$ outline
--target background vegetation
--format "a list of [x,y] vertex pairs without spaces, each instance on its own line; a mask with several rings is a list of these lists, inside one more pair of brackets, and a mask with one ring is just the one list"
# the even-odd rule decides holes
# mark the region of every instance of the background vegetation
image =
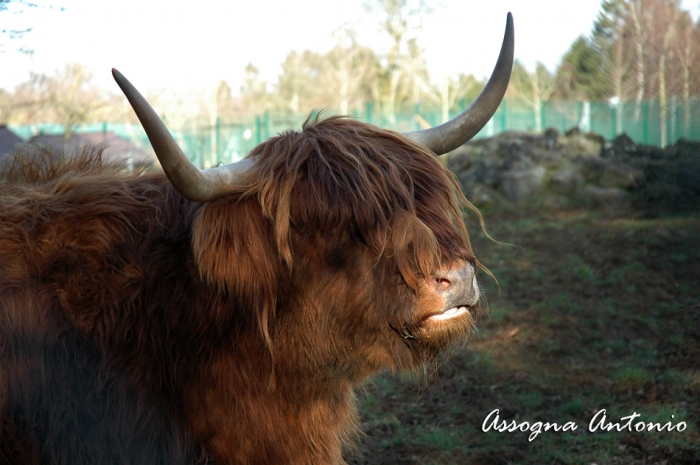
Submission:
[[[281,66],[282,71],[275,82],[263,81],[254,63],[248,64],[241,89],[233,89],[234,84],[222,81],[214,95],[203,94],[187,100],[165,92],[147,97],[167,116],[170,129],[235,122],[237,118],[271,112],[278,114],[306,114],[313,109],[329,108],[344,114],[364,114],[368,102],[391,123],[395,113],[420,107],[422,111],[439,112],[442,121],[481,91],[484,81],[464,74],[437,80],[430,74],[420,45],[414,35],[431,6],[426,1],[390,0],[368,0],[366,7],[381,13],[381,26],[392,44],[387,50],[375,50],[360,42],[354,29],[339,29],[335,35],[335,46],[327,52],[291,51]],[[591,33],[573,42],[556,70],[550,70],[540,63],[531,69],[516,61],[506,99],[532,108],[536,119],[532,128],[536,132],[545,129],[545,123],[538,116],[544,104],[563,100],[613,103],[631,102],[633,114],[638,118],[646,101],[657,101],[661,119],[672,118],[669,112],[676,111],[688,122],[694,115],[693,103],[700,94],[700,27],[680,5],[680,0],[604,0]],[[0,89],[0,123],[19,125],[34,123],[58,123],[69,132],[79,124],[110,122],[117,123],[136,122],[123,100],[92,85],[90,76],[80,64],[70,64],[53,75],[36,75],[12,91]],[[662,124],[661,145],[672,142]],[[1,0],[0,10],[11,2],[30,5],[23,0]],[[28,31],[2,31],[11,36],[20,36]]]

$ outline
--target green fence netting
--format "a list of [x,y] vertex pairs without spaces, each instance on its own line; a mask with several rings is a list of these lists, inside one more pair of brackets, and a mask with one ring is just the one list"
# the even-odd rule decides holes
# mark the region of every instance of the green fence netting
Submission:
[[[592,131],[609,140],[624,132],[636,142],[651,145],[664,146],[683,138],[700,141],[700,97],[683,100],[671,98],[663,111],[657,100],[637,102],[587,102],[549,101],[537,107],[518,101],[504,100],[488,124],[477,134],[476,138],[491,137],[507,130],[538,132],[551,127],[563,133],[576,126],[584,132]],[[217,117],[213,125],[210,118],[189,120],[180,130],[171,132],[196,165],[205,168],[238,160],[247,154],[258,144],[277,134],[289,129],[299,129],[310,113],[299,114],[266,112],[256,116],[231,118]],[[352,117],[386,128],[404,132],[441,124],[446,117],[453,117],[465,109],[471,102],[463,100],[447,114],[434,107],[411,106],[399,108],[390,113],[383,110],[380,104],[367,103],[364,109],[350,113]],[[131,141],[137,146],[150,148],[144,132],[139,125],[102,123],[72,128],[75,133],[113,132]],[[60,134],[64,129],[59,125],[35,125],[9,127],[26,140],[37,134]],[[337,113],[331,110],[324,110],[325,115]]]

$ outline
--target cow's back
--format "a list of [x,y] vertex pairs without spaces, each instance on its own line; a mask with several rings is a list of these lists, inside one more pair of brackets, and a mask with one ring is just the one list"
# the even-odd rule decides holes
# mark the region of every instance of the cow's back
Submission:
[[61,164],[51,157],[18,164],[0,180],[0,418],[0,463],[26,464],[43,463],[194,463],[199,455],[188,442],[180,412],[170,400],[179,394],[172,372],[175,354],[168,353],[169,342],[153,339],[172,337],[174,346],[179,335],[167,333],[174,302],[188,304],[189,225],[194,207],[174,192],[163,175],[124,174],[117,169],[102,166],[95,153],[85,153],[74,162]]

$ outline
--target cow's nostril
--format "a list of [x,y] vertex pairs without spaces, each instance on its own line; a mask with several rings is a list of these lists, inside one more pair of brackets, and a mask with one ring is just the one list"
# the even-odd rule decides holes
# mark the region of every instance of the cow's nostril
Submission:
[[449,289],[451,285],[451,281],[443,277],[434,277],[433,279],[436,285],[437,289],[441,291],[445,291]]

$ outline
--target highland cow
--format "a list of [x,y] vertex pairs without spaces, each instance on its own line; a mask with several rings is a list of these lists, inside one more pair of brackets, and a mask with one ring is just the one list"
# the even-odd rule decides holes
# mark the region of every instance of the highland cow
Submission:
[[239,163],[201,172],[186,159],[150,106],[120,73],[112,72],[144,126],[165,173],[127,173],[101,163],[98,151],[61,159],[15,153],[3,169],[0,190],[0,460],[4,464],[343,464],[343,446],[351,443],[359,427],[352,387],[379,370],[416,370],[435,359],[454,341],[462,340],[474,326],[479,298],[474,271],[479,264],[471,249],[461,209],[470,206],[454,178],[435,158],[470,139],[493,115],[507,87],[513,58],[512,20],[509,15],[504,44],[494,73],[479,99],[461,115],[441,127],[403,135],[341,117],[307,120],[300,132],[290,131],[264,142]]

